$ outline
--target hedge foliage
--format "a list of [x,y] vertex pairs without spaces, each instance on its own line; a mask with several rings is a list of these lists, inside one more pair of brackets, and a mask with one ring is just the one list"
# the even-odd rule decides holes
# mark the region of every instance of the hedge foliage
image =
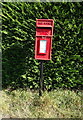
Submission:
[[34,59],[34,47],[35,41],[36,19],[54,19],[54,31],[52,55],[52,60],[44,62],[44,84],[46,89],[55,89],[56,87],[71,88],[81,88],[83,84],[82,73],[82,62],[83,60],[82,55],[83,51],[82,38],[82,25],[83,21],[82,16],[82,7],[83,3],[52,3],[46,2],[48,3],[44,3],[36,2],[38,3],[18,2],[8,2],[6,3],[2,3],[2,18],[3,22],[2,27],[2,36],[3,40],[2,44],[3,54],[3,87],[6,88],[10,86],[13,88],[22,87],[34,88],[38,88],[40,71],[39,68],[39,61]]

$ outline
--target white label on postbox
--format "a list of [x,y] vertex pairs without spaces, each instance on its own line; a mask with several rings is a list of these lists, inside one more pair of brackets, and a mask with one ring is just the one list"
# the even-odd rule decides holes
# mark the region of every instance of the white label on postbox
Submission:
[[46,40],[40,40],[40,53],[46,53]]

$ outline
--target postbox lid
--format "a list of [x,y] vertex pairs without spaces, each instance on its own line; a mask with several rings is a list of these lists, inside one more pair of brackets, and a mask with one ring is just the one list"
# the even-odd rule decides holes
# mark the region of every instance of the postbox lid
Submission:
[[36,27],[53,27],[54,25],[54,20],[52,19],[37,19],[36,22]]

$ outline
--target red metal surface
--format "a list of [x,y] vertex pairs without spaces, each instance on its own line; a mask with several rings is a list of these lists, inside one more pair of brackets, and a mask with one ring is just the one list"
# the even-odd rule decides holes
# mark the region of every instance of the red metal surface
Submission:
[[[35,49],[35,59],[42,60],[50,60],[51,58],[52,41],[53,31],[54,23],[53,19],[37,19],[36,22],[36,34]],[[40,53],[40,40],[46,40],[46,53]]]
[[37,28],[36,31],[36,36],[43,36],[41,35],[46,36],[52,36],[52,29],[48,28]]
[[54,25],[54,20],[52,19],[37,19],[36,22],[36,27],[53,27]]

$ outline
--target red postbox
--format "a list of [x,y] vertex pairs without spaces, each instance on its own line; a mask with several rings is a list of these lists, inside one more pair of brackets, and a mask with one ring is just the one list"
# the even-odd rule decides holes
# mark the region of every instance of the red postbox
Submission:
[[54,24],[54,20],[52,19],[37,19],[36,22],[36,34],[35,49],[35,59],[42,60],[50,60],[51,58],[51,54],[52,44],[53,30]]

